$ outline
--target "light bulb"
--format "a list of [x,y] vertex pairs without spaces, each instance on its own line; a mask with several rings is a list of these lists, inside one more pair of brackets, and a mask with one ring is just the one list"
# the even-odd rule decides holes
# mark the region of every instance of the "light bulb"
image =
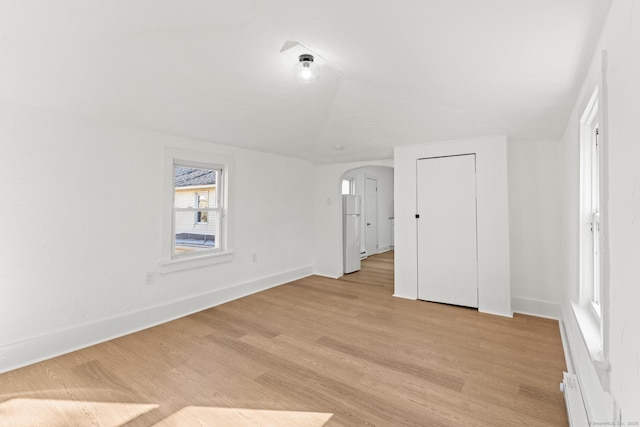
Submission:
[[301,72],[300,75],[302,79],[307,80],[311,78],[312,77],[312,73],[309,67],[307,66],[305,66]]
[[294,77],[298,82],[305,83],[310,83],[315,82],[317,78],[315,73],[312,68],[314,65],[314,60],[313,55],[308,54],[304,54],[299,56],[299,62],[295,64],[294,69]]

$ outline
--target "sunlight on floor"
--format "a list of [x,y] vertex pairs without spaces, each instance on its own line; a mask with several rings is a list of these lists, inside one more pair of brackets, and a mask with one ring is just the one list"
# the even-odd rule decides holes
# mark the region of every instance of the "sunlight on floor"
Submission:
[[[149,404],[106,402],[78,401],[46,399],[16,398],[0,403],[0,426],[9,426],[32,427],[38,426],[57,427],[86,426],[117,427],[159,407],[159,405]],[[188,406],[176,412],[153,426],[158,427],[209,426],[238,426],[243,425],[268,426],[322,427],[333,416],[329,413],[246,409],[240,408],[221,408]]]
[[190,406],[176,412],[162,421],[154,425],[154,427],[178,427],[195,425],[200,426],[243,426],[247,425],[258,426],[285,426],[308,427],[321,427],[334,415],[330,413],[298,412],[294,411],[261,410],[234,408],[219,408]]
[[33,426],[61,427],[78,426],[99,426],[104,427],[119,426],[136,418],[158,407],[158,405],[150,404],[118,403],[45,399],[35,399],[17,398],[0,403],[0,425],[28,427]]

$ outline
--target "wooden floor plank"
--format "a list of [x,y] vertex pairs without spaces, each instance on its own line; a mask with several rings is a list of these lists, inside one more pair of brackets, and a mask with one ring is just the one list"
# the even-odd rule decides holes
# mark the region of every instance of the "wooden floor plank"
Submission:
[[557,321],[520,315],[509,318],[487,315],[472,309],[393,298],[393,251],[363,259],[361,270],[337,280],[311,276],[168,323],[14,371],[0,375],[0,425],[29,425],[102,426],[125,425],[130,427],[188,425],[197,422],[207,425],[277,425],[340,426],[344,425],[487,426],[567,426],[563,395],[557,390],[565,365]]

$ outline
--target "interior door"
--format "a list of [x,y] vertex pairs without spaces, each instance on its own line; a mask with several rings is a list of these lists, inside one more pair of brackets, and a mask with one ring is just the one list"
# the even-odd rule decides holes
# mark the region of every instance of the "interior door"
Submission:
[[417,221],[418,239],[418,299],[478,308],[478,280],[476,214],[476,183],[475,154],[463,155],[422,159],[417,161],[417,195],[418,217]]
[[374,178],[366,177],[365,182],[365,249],[368,256],[377,254],[378,250],[377,213],[377,180]]

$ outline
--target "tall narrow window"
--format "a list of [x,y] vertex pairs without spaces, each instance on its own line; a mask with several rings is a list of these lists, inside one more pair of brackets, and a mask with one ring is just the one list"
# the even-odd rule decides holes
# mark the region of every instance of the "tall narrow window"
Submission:
[[174,163],[174,192],[173,215],[173,251],[172,258],[188,256],[195,253],[221,251],[223,211],[221,192],[222,167],[213,165],[206,167],[196,167],[186,163]]
[[601,227],[602,215],[600,191],[602,186],[601,177],[601,156],[598,102],[598,92],[596,88],[581,118],[580,146],[581,152],[581,217],[583,226],[581,234],[581,258],[580,303],[584,306],[589,305],[594,315],[599,319],[601,318],[601,296],[602,292],[601,279]]
[[600,237],[601,233],[600,218],[601,214],[600,201],[600,163],[599,130],[598,123],[597,122],[591,132],[592,146],[592,163],[591,178],[592,202],[591,211],[592,215],[591,230],[593,241],[593,286],[591,298],[591,302],[594,310],[598,317],[601,315],[600,300],[601,302],[601,276]]
[[162,238],[162,257],[159,270],[161,274],[169,273],[228,262],[233,259],[233,216],[230,212],[233,196],[232,184],[233,180],[234,161],[232,157],[204,151],[196,151],[175,147],[164,147],[163,183]]
[[[580,133],[579,138],[580,160],[579,251],[579,282],[577,298],[572,297],[571,307],[581,335],[600,383],[604,391],[610,391],[610,375],[609,342],[610,312],[607,269],[608,220],[607,215],[608,186],[607,179],[607,146],[608,136],[606,132],[606,95],[598,92],[600,88],[596,87],[585,108],[580,120]],[[606,70],[606,52],[602,52],[603,74]],[[606,84],[600,87],[606,89]],[[604,75],[603,82],[607,82]]]

